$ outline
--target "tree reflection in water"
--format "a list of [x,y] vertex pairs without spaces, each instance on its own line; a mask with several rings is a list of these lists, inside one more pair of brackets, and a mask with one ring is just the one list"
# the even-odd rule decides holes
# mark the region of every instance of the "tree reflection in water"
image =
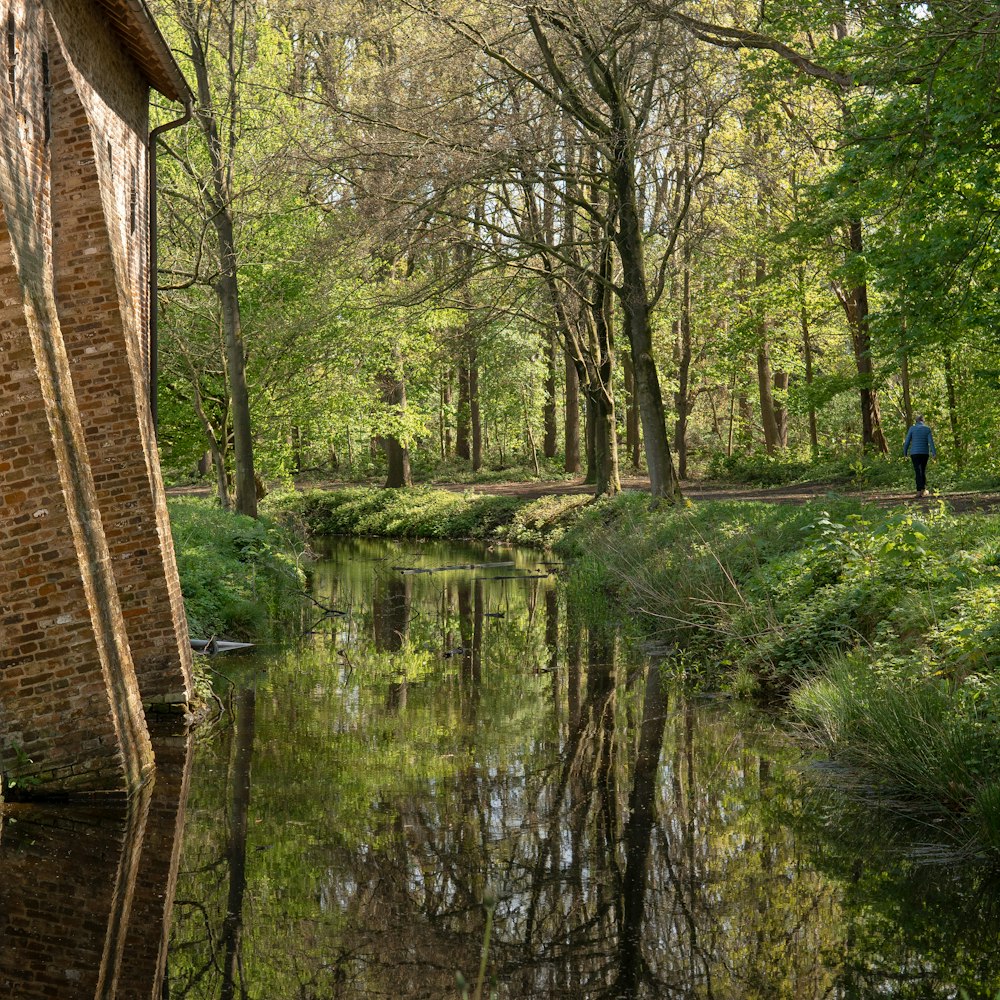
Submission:
[[[485,925],[482,896],[491,887],[498,897],[488,971],[501,998],[795,998],[890,996],[952,997],[959,982],[974,995],[996,979],[995,918],[978,908],[989,926],[968,945],[950,908],[976,876],[954,875],[951,889],[921,900],[938,914],[937,931],[906,940],[905,905],[885,902],[909,879],[906,863],[893,865],[829,840],[837,811],[803,800],[797,756],[764,717],[692,696],[665,682],[669,667],[631,654],[621,638],[588,624],[579,608],[566,608],[553,580],[533,578],[537,555],[356,541],[337,544],[315,574],[318,601],[352,613],[320,624],[306,644],[234,672],[238,690],[255,690],[252,760],[253,791],[241,826],[235,804],[246,775],[233,763],[249,728],[238,721],[201,747],[195,773],[171,952],[171,997],[242,996],[259,1000],[380,997],[457,998],[455,972],[474,978]],[[234,836],[243,836],[242,895],[233,904]],[[227,981],[227,928],[239,919],[239,960]],[[517,565],[418,573],[434,567],[512,560]]]

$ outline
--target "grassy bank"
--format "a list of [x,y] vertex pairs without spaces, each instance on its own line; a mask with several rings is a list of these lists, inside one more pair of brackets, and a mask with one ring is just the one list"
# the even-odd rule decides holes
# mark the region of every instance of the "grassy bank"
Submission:
[[1000,777],[994,765],[1000,757],[1000,521],[985,515],[952,516],[943,506],[929,513],[908,509],[888,511],[835,499],[802,507],[724,503],[650,514],[642,497],[632,495],[589,509],[560,546],[575,559],[572,588],[587,600],[600,593],[603,602],[639,619],[644,630],[663,642],[680,645],[702,682],[744,695],[759,694],[783,698],[819,753],[840,766],[833,773],[851,792],[918,815],[951,834],[956,852],[1000,851]]
[[212,500],[196,498],[172,498],[167,502],[189,628],[192,636],[262,642],[280,638],[297,616],[305,579],[300,563],[301,541],[268,516],[257,520],[220,510]]
[[267,511],[287,524],[299,524],[308,533],[323,535],[345,535],[450,540],[500,541],[525,545],[551,545],[561,537],[591,499],[586,496],[549,496],[532,501],[510,496],[478,494],[472,491],[458,493],[430,488],[386,489],[375,487],[355,487],[333,491],[314,490],[268,497]]

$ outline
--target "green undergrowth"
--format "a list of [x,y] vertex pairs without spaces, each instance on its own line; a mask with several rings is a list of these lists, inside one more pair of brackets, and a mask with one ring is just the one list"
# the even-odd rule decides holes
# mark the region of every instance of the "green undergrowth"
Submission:
[[736,694],[786,700],[806,739],[838,768],[831,770],[849,791],[928,817],[951,836],[956,851],[1000,853],[1000,668],[1000,521],[985,515],[954,515],[942,504],[929,511],[908,507],[886,510],[833,496],[804,506],[716,503],[649,512],[646,497],[628,494],[586,510],[559,548],[574,561],[570,589],[593,602],[596,595],[623,618],[637,619],[651,639],[684,648],[702,683],[730,688]]
[[192,636],[208,639],[214,636],[231,640],[263,642],[280,638],[297,616],[306,579],[300,563],[301,543],[293,534],[266,515],[258,520],[222,510],[211,500],[188,497],[168,499],[170,520],[189,629]]
[[534,500],[498,495],[477,494],[473,491],[454,492],[422,487],[403,489],[355,487],[333,491],[315,490],[268,498],[268,512],[286,523],[301,525],[308,533],[316,535],[344,535],[453,540],[468,539],[506,542],[525,545],[547,546],[558,540],[579,513],[591,500],[585,496],[549,496]]

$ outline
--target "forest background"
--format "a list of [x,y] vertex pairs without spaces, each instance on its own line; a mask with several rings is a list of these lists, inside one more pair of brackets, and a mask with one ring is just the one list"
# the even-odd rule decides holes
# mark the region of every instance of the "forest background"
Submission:
[[308,474],[346,479],[384,478],[389,485],[496,473],[510,478],[585,473],[598,494],[618,491],[621,469],[648,472],[653,495],[675,496],[676,482],[697,474],[879,474],[881,455],[896,455],[915,412],[924,412],[948,464],[968,477],[993,478],[1000,351],[997,344],[999,15],[991,3],[795,0],[756,3],[667,0],[556,0],[544,4],[411,0],[157,0],[152,6],[198,97],[191,122],[161,134],[159,436],[168,478],[211,471],[222,503],[254,515],[259,484]]

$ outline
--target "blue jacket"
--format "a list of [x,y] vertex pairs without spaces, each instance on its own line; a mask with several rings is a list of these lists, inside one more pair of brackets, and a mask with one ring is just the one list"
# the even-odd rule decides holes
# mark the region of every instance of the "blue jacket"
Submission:
[[932,436],[931,430],[925,423],[918,423],[909,428],[904,444],[903,451],[904,456],[911,454],[936,456],[936,451]]

